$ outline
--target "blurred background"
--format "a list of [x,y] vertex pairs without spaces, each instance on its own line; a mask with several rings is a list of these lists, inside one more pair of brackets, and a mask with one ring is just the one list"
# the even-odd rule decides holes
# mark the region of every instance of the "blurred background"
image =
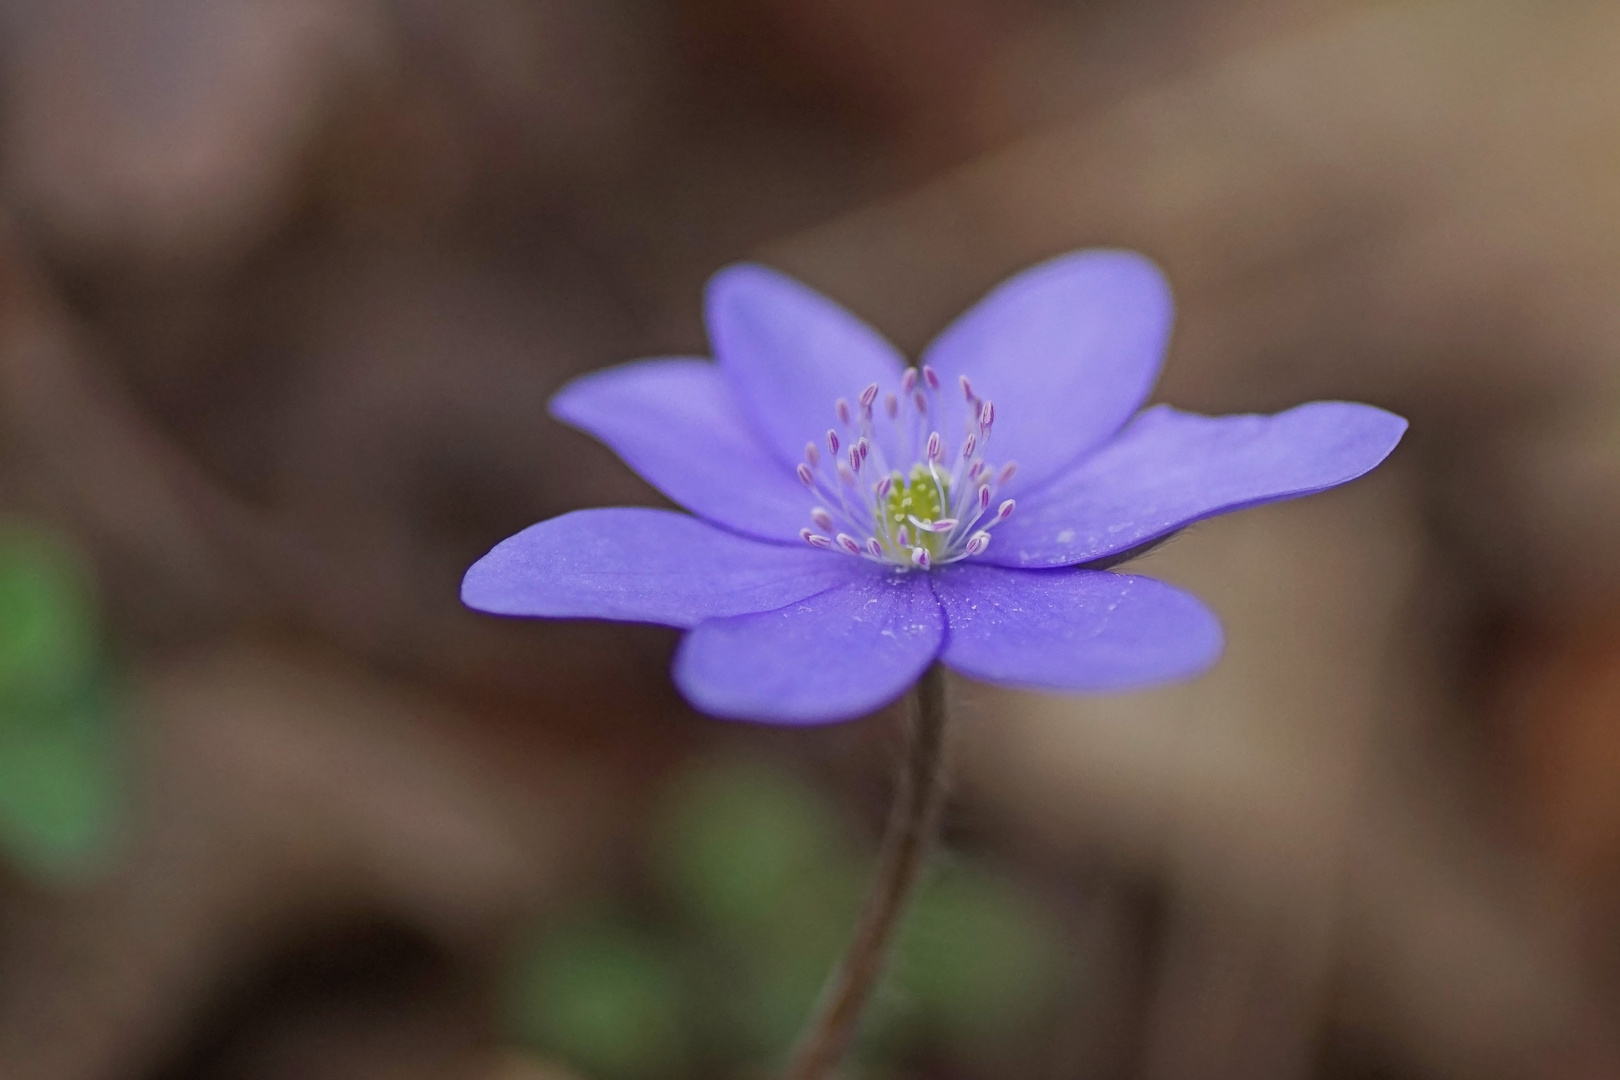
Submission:
[[727,261],[763,258],[841,299],[911,351],[1005,273],[1076,246],[1134,247],[1162,262],[1180,294],[1179,327],[1157,398],[1203,412],[1270,411],[1315,398],[1363,399],[1408,415],[1412,434],[1384,468],[1342,491],[1203,524],[1138,564],[1204,595],[1228,625],[1228,657],[1198,683],[1129,697],[1072,701],[958,684],[958,776],[945,836],[848,1075],[897,1080],[1596,1078],[1620,1074],[1620,5],[1596,0],[7,0],[0,4],[0,1076],[46,1080],[468,1077],[480,1080],[647,1080],[771,1076],[842,940],[872,857],[899,742],[896,715],[788,733],[700,719],[669,688],[672,630],[477,618],[457,605],[460,572],[502,536],[557,512],[658,498],[601,448],[545,418],[546,397],[571,375],[636,356],[703,351],[700,286]]

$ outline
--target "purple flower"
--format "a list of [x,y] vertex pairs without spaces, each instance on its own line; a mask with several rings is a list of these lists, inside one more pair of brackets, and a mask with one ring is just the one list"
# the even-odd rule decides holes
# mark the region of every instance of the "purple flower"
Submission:
[[844,309],[786,276],[757,265],[730,266],[708,285],[706,319],[716,359],[672,358],[638,361],[574,380],[551,401],[552,415],[599,438],[654,486],[697,516],[640,507],[582,510],[537,524],[504,541],[467,571],[461,595],[468,605],[493,614],[654,622],[685,628],[673,677],[696,707],[718,716],[800,725],[845,720],[871,711],[902,694],[935,659],[970,677],[1007,685],[1065,691],[1114,691],[1192,676],[1215,662],[1223,642],[1218,620],[1194,597],[1153,579],[1100,569],[1207,516],[1324,490],[1363,475],[1391,453],[1407,423],[1370,405],[1318,401],[1272,416],[1203,417],[1160,405],[1138,412],[1153,385],[1170,332],[1173,302],[1157,267],[1131,252],[1087,251],[1056,258],[1009,279],[944,331],[911,368],[888,342]]

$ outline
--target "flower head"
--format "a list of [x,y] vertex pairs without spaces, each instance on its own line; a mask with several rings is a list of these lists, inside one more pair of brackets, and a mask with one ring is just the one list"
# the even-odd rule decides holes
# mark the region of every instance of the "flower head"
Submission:
[[635,362],[574,380],[552,400],[552,415],[601,439],[654,486],[693,513],[627,508],[584,510],[540,523],[504,541],[467,571],[462,599],[495,614],[650,621],[689,629],[675,661],[675,680],[692,702],[713,715],[788,723],[828,722],[865,714],[901,694],[933,660],[986,681],[1061,691],[1120,690],[1194,675],[1214,662],[1222,646],[1218,622],[1196,598],[1153,579],[1099,569],[1198,520],[1235,509],[1324,490],[1370,471],[1399,443],[1406,421],[1368,405],[1321,401],[1272,416],[1201,417],[1159,405],[1142,411],[1168,340],[1173,306],[1163,277],[1149,261],[1124,251],[1082,251],[1036,266],[1003,283],[942,333],[912,367],[878,334],[842,308],[784,275],[753,264],[728,267],[709,284],[706,317],[716,361],[676,357]]

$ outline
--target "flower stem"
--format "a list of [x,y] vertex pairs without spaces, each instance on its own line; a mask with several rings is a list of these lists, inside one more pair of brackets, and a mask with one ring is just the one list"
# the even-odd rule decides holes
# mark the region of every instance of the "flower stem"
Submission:
[[844,1056],[856,1032],[862,1014],[887,959],[891,940],[937,828],[945,794],[944,748],[947,713],[943,666],[935,664],[918,681],[910,698],[907,744],[873,882],[865,900],[851,941],[839,965],[827,982],[815,1013],[794,1048],[783,1080],[825,1080]]

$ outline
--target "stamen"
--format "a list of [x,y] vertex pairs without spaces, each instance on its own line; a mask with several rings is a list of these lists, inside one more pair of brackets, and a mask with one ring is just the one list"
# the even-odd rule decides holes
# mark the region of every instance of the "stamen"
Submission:
[[[796,474],[812,493],[811,526],[799,534],[807,544],[821,550],[831,549],[904,569],[932,569],[982,554],[989,546],[991,529],[1014,513],[1015,501],[1005,498],[992,516],[999,490],[1014,476],[1016,464],[988,465],[983,456],[995,418],[993,402],[980,398],[968,375],[957,376],[965,408],[959,418],[950,416],[953,407],[940,396],[941,374],[929,364],[903,370],[898,393],[884,393],[878,383],[869,383],[855,397],[834,400],[838,425],[827,430],[824,442],[806,443],[804,460],[794,467]],[[958,453],[953,453],[943,434],[946,422],[962,424]],[[874,422],[874,407],[881,394],[889,428]]]

